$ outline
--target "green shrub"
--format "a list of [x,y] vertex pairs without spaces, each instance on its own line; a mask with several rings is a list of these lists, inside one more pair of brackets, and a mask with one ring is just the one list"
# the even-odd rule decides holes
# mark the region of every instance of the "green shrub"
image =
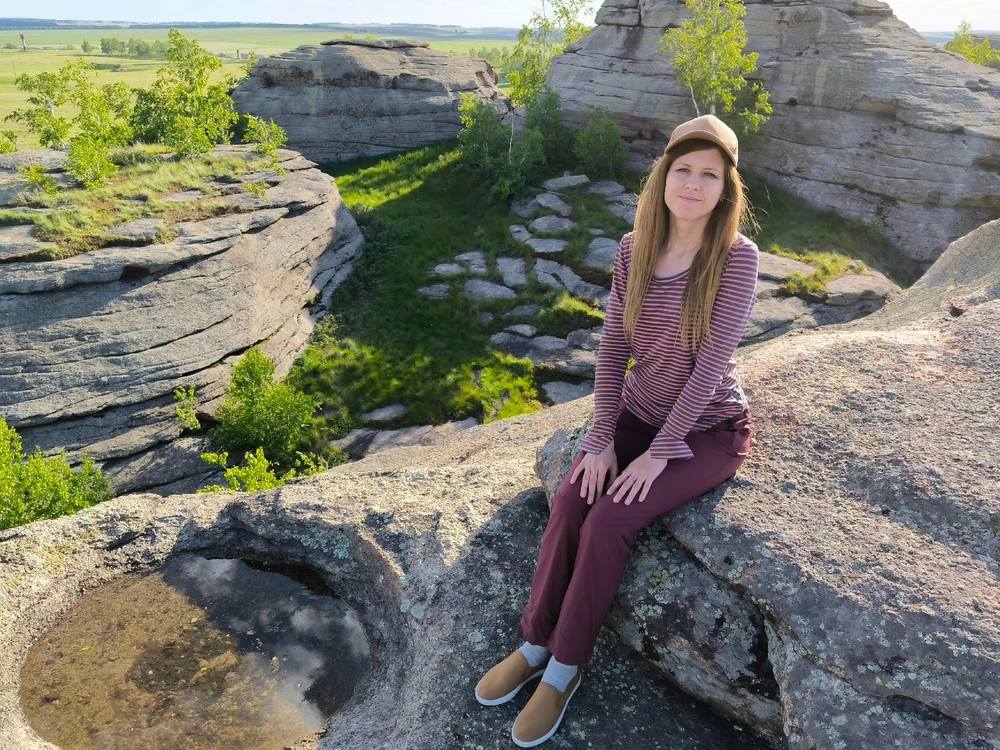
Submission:
[[266,120],[250,115],[247,119],[246,130],[242,142],[254,144],[255,153],[276,158],[276,150],[287,143],[287,137],[285,131],[272,120]]
[[490,195],[496,198],[506,198],[523,193],[539,174],[545,162],[544,139],[539,131],[527,129],[518,136],[503,126],[497,117],[493,106],[474,95],[463,93],[459,109],[463,126],[459,136],[463,162],[468,169],[479,174]]
[[47,171],[43,165],[38,163],[32,163],[32,164],[17,166],[16,171],[23,176],[25,180],[29,185],[41,189],[43,192],[53,194],[59,191],[55,182],[47,173]]
[[16,142],[16,134],[10,130],[0,130],[0,154],[14,153],[17,149]]
[[285,480],[295,476],[295,471],[290,471],[279,478],[275,473],[260,447],[256,451],[244,453],[244,464],[240,466],[227,467],[228,452],[202,454],[201,458],[208,463],[220,466],[226,469],[224,477],[229,486],[211,485],[198,490],[199,493],[205,493],[226,491],[233,492],[251,492],[275,488],[285,485]]
[[618,124],[600,109],[593,109],[589,115],[587,124],[577,137],[574,152],[581,168],[590,177],[614,179],[625,175],[628,155],[628,150],[620,136]]
[[550,167],[569,167],[574,149],[576,134],[574,129],[564,124],[561,118],[561,102],[560,95],[550,87],[545,87],[526,108],[525,129],[540,132],[543,139],[543,146],[546,162]]
[[241,453],[261,448],[271,460],[281,463],[289,463],[294,460],[296,449],[302,447],[308,439],[313,413],[318,406],[310,396],[296,391],[286,384],[274,382],[274,363],[257,348],[253,346],[235,366],[222,404],[216,414],[218,422],[210,434],[225,450]]
[[0,417],[0,531],[40,519],[54,518],[81,510],[112,497],[108,482],[90,459],[84,455],[81,468],[74,471],[64,455],[48,458],[37,449],[33,455],[26,457],[23,452],[21,440],[16,431],[8,426],[4,418]]
[[107,144],[86,135],[73,137],[67,161],[67,170],[73,177],[87,188],[92,189],[100,187],[110,176],[118,171],[117,167],[110,159],[110,150]]
[[179,420],[186,430],[196,431],[201,429],[201,425],[196,413],[197,404],[198,404],[195,394],[195,386],[186,387],[182,387],[175,389],[174,394],[175,400],[179,402],[175,410],[176,415]]

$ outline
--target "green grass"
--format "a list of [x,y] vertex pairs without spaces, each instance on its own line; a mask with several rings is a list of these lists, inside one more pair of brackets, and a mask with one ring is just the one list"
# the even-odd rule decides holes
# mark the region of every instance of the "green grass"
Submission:
[[[377,158],[326,166],[366,235],[365,251],[352,274],[334,297],[334,311],[322,324],[290,375],[293,384],[322,402],[317,444],[361,425],[361,413],[396,402],[408,404],[409,412],[386,426],[436,423],[473,416],[485,421],[541,409],[543,383],[556,379],[575,380],[496,351],[488,337],[513,322],[528,322],[541,334],[564,337],[571,331],[601,324],[603,316],[595,307],[533,282],[514,300],[473,303],[460,293],[465,276],[450,280],[429,277],[431,267],[477,247],[492,261],[499,255],[525,258],[530,269],[533,262],[531,250],[511,239],[507,226],[525,221],[508,211],[508,201],[490,202],[476,179],[459,168],[457,147],[451,142],[382,159]],[[801,293],[850,270],[851,261],[859,257],[907,287],[920,271],[873,228],[817,209],[757,180],[752,193],[762,231],[754,238],[764,247],[817,264],[817,279],[807,279]],[[592,238],[589,227],[605,227],[613,237],[628,226],[608,212],[602,198],[571,189],[565,193],[581,226],[558,235],[569,242],[560,260],[592,282],[608,284],[607,272],[585,271],[579,261]],[[527,320],[502,317],[502,313],[525,302],[541,305],[540,315]],[[451,283],[451,294],[444,300],[430,300],[415,290],[431,283]],[[474,315],[485,310],[498,315],[490,324],[480,325]],[[630,190],[640,190],[641,175],[631,174],[623,181]]]
[[[822,290],[822,283],[852,271],[847,266],[851,259],[859,259],[868,267],[876,269],[905,289],[922,276],[922,269],[917,262],[903,255],[894,244],[880,232],[877,224],[867,224],[859,219],[844,219],[831,210],[821,209],[752,175],[747,181],[750,197],[760,229],[753,238],[761,250],[803,261],[820,268],[818,273],[792,284],[788,291],[800,290],[806,294]],[[859,266],[853,272],[863,272],[867,269]]]
[[[51,213],[26,213],[15,208],[0,212],[0,225],[34,223],[36,239],[57,244],[58,250],[28,260],[51,260],[70,256],[122,241],[107,231],[110,227],[134,219],[160,217],[168,224],[184,221],[194,221],[232,211],[211,197],[219,192],[206,184],[214,180],[237,182],[242,175],[266,169],[269,162],[262,157],[220,156],[207,155],[177,160],[159,158],[157,146],[118,151],[113,157],[126,165],[101,188],[62,190],[54,194],[37,190],[29,194],[24,201],[25,207],[52,209]],[[200,188],[209,198],[187,203],[164,202],[160,200],[171,193]],[[169,236],[162,234],[157,241],[169,240]]]
[[[320,400],[329,435],[338,436],[361,423],[360,414],[397,401],[409,404],[409,411],[390,426],[435,423],[472,416],[487,421],[542,408],[539,386],[553,375],[495,350],[488,336],[514,322],[530,322],[546,334],[565,335],[569,330],[601,324],[602,316],[596,309],[534,282],[514,300],[470,301],[461,292],[465,276],[449,281],[428,276],[429,269],[477,247],[491,260],[499,255],[525,258],[530,268],[532,252],[510,238],[508,225],[524,221],[509,212],[508,201],[489,202],[475,178],[461,169],[454,141],[382,160],[372,159],[330,166],[345,202],[358,218],[367,238],[364,256],[335,296],[335,307],[290,375],[295,385]],[[522,321],[502,317],[502,313],[524,303],[539,303],[546,312],[536,320]],[[452,291],[445,300],[427,299],[416,288],[435,283],[451,283]],[[473,317],[484,310],[497,315],[489,325],[480,325]]]

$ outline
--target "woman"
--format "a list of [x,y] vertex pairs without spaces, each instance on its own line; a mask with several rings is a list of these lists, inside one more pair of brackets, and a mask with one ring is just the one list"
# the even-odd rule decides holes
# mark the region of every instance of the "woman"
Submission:
[[553,735],[581,679],[578,667],[589,662],[600,627],[617,593],[636,534],[656,518],[731,478],[749,454],[751,415],[732,356],[746,327],[755,297],[759,250],[737,230],[749,217],[742,182],[737,172],[738,142],[734,132],[719,119],[708,114],[677,126],[640,196],[634,231],[624,235],[619,246],[596,371],[594,424],[552,504],[527,607],[519,624],[527,642],[486,674],[475,688],[478,702],[493,706],[510,700],[533,677],[543,679],[512,727],[512,738],[519,747],[534,747]]

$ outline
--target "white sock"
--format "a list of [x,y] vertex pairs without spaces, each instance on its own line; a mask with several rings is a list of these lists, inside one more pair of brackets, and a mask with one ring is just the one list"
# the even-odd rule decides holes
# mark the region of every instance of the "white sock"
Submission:
[[518,650],[522,653],[531,667],[536,667],[541,665],[550,656],[550,652],[548,648],[544,646],[538,646],[525,642]]
[[561,692],[565,692],[569,683],[578,672],[578,666],[562,664],[553,657],[549,661],[542,677],[542,681],[554,686]]

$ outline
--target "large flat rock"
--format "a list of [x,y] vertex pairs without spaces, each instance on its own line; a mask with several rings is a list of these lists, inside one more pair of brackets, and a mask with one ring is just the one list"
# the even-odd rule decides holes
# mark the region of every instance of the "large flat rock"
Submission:
[[[892,14],[890,6],[876,0],[805,0],[801,2],[748,0],[745,21],[749,50],[759,54],[757,77],[767,86],[774,111],[766,127],[770,140],[741,147],[741,166],[768,178],[797,195],[847,216],[879,220],[904,253],[928,266],[950,242],[1000,214],[1000,71],[978,66],[924,39]],[[679,25],[691,12],[677,0],[607,0],[597,16],[598,26],[553,61],[548,81],[560,94],[565,118],[582,127],[592,106],[602,107],[620,123],[622,134],[631,147],[633,167],[644,169],[662,153],[673,127],[695,115],[688,93],[673,77],[668,55],[658,51],[664,29]]]
[[175,225],[176,239],[169,244],[105,248],[58,261],[0,264],[0,413],[19,431],[26,446],[40,446],[45,453],[65,450],[75,462],[84,450],[103,466],[117,492],[168,485],[184,477],[197,481],[188,462],[156,460],[182,432],[174,413],[173,389],[196,385],[201,410],[209,414],[215,410],[234,362],[254,344],[275,360],[278,376],[283,376],[304,347],[315,322],[329,307],[331,295],[350,270],[363,241],[331,178],[315,169],[290,172],[281,185],[269,189],[262,208],[240,214]]
[[486,61],[430,49],[427,44],[383,39],[379,45],[362,39],[304,46],[259,60],[250,77],[237,86],[232,96],[238,110],[274,120],[286,130],[289,146],[313,161],[322,163],[384,154],[422,146],[456,137],[461,127],[458,109],[461,93],[472,93],[495,105],[501,115],[510,109],[509,102],[496,86],[497,74]]

